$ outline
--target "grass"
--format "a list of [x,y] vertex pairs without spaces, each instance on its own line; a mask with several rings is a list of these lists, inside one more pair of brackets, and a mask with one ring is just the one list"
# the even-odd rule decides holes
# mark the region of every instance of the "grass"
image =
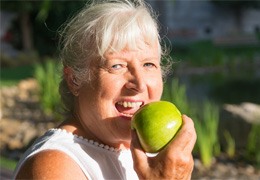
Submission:
[[173,79],[169,84],[165,84],[164,92],[162,99],[174,103],[183,114],[187,114],[193,118],[197,134],[197,139],[196,146],[194,152],[195,154],[199,154],[202,162],[204,166],[208,168],[212,165],[212,161],[214,157],[220,153],[220,148],[218,136],[219,111],[218,106],[209,101],[203,101],[201,106],[199,103],[191,102],[188,98],[186,94],[186,86],[179,83],[178,79]]
[[247,144],[247,150],[246,148],[247,154],[247,158],[254,160],[257,166],[260,168],[260,124],[253,124],[249,135],[248,137]]
[[181,84],[180,84],[178,79],[177,79],[172,80],[172,81],[165,84],[164,90],[162,98],[162,100],[166,100],[171,102],[174,103],[183,114],[189,114],[190,108],[186,93],[186,86]]
[[193,66],[231,66],[231,67],[238,64],[244,64],[253,63],[254,56],[257,56],[259,53],[259,46],[237,46],[223,47],[214,45],[211,41],[198,41],[200,42],[195,42],[185,46],[181,46],[175,45],[172,52],[173,59],[176,61],[180,61],[185,62]]
[[1,68],[0,74],[1,76],[1,82],[0,86],[11,86],[15,85],[20,81],[27,78],[33,77],[34,71],[34,65],[27,65],[25,66],[21,66],[6,68]]
[[208,101],[204,101],[201,108],[197,109],[197,114],[198,115],[193,118],[197,134],[197,142],[196,144],[198,148],[201,161],[206,168],[208,168],[212,165],[213,157],[216,157],[220,152],[220,148],[218,136],[219,114],[219,110],[217,106],[211,102],[207,100]]
[[235,145],[236,145],[235,140],[231,135],[229,131],[225,130],[224,132],[224,136],[227,144],[226,151],[227,155],[231,158],[233,158],[235,155],[236,148]]
[[0,156],[0,168],[4,167],[5,168],[12,171],[15,169],[17,162],[17,161],[9,159],[5,157]]
[[[62,106],[61,105],[60,98],[58,89],[60,80],[60,66],[52,59],[47,59],[44,64],[40,64],[36,66],[35,70],[35,74],[34,76],[36,79],[39,85],[40,89],[40,103],[43,109],[46,114],[52,116],[56,114],[57,110],[57,108]],[[60,118],[58,116],[54,118]]]

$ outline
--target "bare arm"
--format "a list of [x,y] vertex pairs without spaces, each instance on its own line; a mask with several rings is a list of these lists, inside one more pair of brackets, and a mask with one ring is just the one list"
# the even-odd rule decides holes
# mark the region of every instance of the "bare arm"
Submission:
[[137,136],[135,132],[132,133],[132,140],[131,149],[134,162],[134,167],[140,179],[190,179],[192,172],[194,163],[192,155],[192,151],[196,141],[196,133],[194,127],[193,121],[187,116],[183,115],[183,125],[181,129],[176,136],[174,140],[155,157],[147,157],[140,145],[138,141]]
[[69,156],[62,152],[53,150],[46,150],[35,155],[31,158],[25,162],[25,163],[21,168],[16,177],[16,179],[64,179],[62,180],[71,179],[87,179],[81,169]]

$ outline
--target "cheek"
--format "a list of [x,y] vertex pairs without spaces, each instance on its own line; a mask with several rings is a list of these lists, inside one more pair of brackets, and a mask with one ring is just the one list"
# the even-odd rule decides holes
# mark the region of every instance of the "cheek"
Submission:
[[163,92],[163,83],[161,80],[160,82],[157,86],[157,91],[158,95],[157,99],[158,97],[158,100],[162,98],[161,97]]
[[123,85],[121,84],[123,84],[122,80],[118,79],[120,78],[115,78],[106,76],[102,76],[104,77],[99,81],[100,83],[98,88],[97,86],[98,91],[100,92],[100,96],[103,98],[110,98],[114,96],[115,96],[115,95],[118,91],[119,90],[121,89]]
[[108,99],[109,99],[114,96],[114,95],[116,91],[117,90],[118,90],[117,82],[113,83],[115,82],[111,82],[110,84],[104,84],[103,88],[101,88],[100,93],[101,98]]
[[163,83],[162,78],[157,78],[160,77],[161,76],[158,76],[158,77],[153,79],[151,77],[151,81],[149,81],[150,86],[149,90],[150,98],[154,100],[160,100],[161,96],[162,96],[163,88]]

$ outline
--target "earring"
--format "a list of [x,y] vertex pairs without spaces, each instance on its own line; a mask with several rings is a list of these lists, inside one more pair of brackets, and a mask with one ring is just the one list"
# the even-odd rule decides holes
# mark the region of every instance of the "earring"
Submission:
[[78,96],[79,95],[79,91],[77,90],[75,90],[73,94],[74,96]]

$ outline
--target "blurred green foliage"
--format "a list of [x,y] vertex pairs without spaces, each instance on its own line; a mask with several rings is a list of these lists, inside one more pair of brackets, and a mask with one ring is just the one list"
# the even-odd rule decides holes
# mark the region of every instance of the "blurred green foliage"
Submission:
[[3,167],[9,170],[13,170],[12,171],[15,169],[17,162],[18,161],[12,160],[11,159],[1,156],[0,157],[0,168]]
[[226,152],[228,156],[228,157],[232,158],[236,155],[235,154],[236,149],[235,144],[236,146],[234,138],[232,137],[229,131],[225,130],[224,132],[224,136],[227,144],[226,148]]
[[218,135],[219,117],[219,110],[217,106],[213,103],[209,101],[204,101],[202,105],[203,106],[198,109],[197,110],[197,116],[194,116],[193,118],[197,135],[197,145],[199,152],[200,158],[203,164],[207,169],[211,166],[214,159],[213,158],[218,156],[220,153],[220,147]]
[[26,79],[32,77],[33,77],[34,71],[34,65],[27,65],[23,66],[18,66],[5,68],[1,68],[0,74],[1,78],[1,80],[0,87],[7,86],[12,86],[18,84],[18,82],[24,79]]
[[[235,156],[239,154],[240,157],[245,158],[246,161],[251,162],[259,166],[260,158],[260,126],[253,124],[249,135],[248,136],[248,143],[246,151],[242,151],[237,152],[235,139],[231,135],[228,131],[219,131],[220,115],[219,105],[212,102],[206,99],[200,102],[194,102],[189,99],[186,93],[186,85],[179,83],[178,79],[174,78],[171,82],[165,84],[162,100],[170,101],[170,102],[174,103],[183,114],[187,114],[189,116],[193,119],[197,135],[197,141],[194,148],[193,152],[195,156],[199,157],[205,167],[207,168],[211,167],[214,161],[214,158],[217,158],[221,153],[225,153],[230,158],[236,158]],[[219,137],[223,135],[227,144],[221,146]]]
[[44,64],[38,64],[35,68],[35,73],[34,75],[39,85],[39,97],[41,106],[43,109],[46,115],[53,117],[56,121],[61,119],[61,115],[59,113],[62,107],[59,92],[58,90],[59,86],[61,70],[60,66],[52,59],[48,59],[46,60],[45,60]]
[[227,46],[219,46],[215,45],[212,41],[208,40],[209,41],[199,41],[184,45],[175,45],[171,53],[171,55],[176,62],[180,61],[187,64],[191,66],[198,66],[202,67],[213,66],[220,66],[231,67],[239,65],[239,64],[248,66],[253,63],[255,59],[259,54],[260,43],[254,46],[246,45],[234,45],[226,47]]
[[17,18],[15,18],[9,31],[12,35],[11,43],[16,49],[23,50],[23,39],[24,41],[22,23],[26,23],[20,18],[25,16],[26,14],[29,18],[29,22],[26,22],[29,29],[31,33],[30,33],[33,46],[33,49],[37,51],[40,56],[52,56],[57,54],[58,31],[62,24],[66,21],[68,17],[72,17],[74,13],[83,7],[87,1],[83,0],[71,1],[64,1],[42,0],[35,1],[33,0],[20,0],[18,1],[1,1],[1,9],[13,12],[17,14]]
[[186,92],[186,86],[179,83],[178,79],[174,79],[167,85],[165,85],[164,91],[162,99],[169,101],[175,104],[180,110],[183,114],[187,114],[189,116],[193,119],[197,134],[197,139],[196,146],[194,150],[195,154],[199,155],[202,162],[205,167],[209,168],[212,164],[214,157],[220,153],[220,148],[218,136],[219,111],[216,105],[209,101],[205,101],[201,104],[192,102],[188,99]]
[[260,168],[260,124],[253,124],[252,128],[251,129],[250,133],[248,137],[247,150],[247,158],[251,159],[252,161],[256,161],[258,167]]

